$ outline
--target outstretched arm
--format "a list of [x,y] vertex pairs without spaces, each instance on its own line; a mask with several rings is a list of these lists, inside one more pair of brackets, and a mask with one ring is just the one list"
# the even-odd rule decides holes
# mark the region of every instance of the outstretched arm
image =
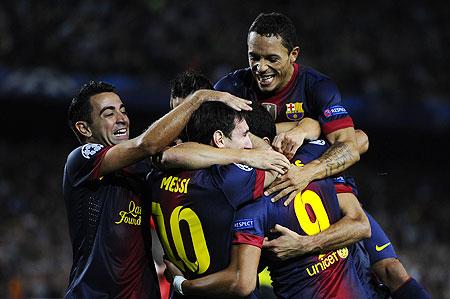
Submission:
[[186,142],[173,147],[169,148],[162,153],[160,164],[165,168],[173,168],[196,169],[206,168],[215,164],[224,165],[234,163],[244,164],[255,168],[272,171],[282,174],[288,169],[290,165],[289,161],[285,156],[270,149],[241,149],[217,148],[207,145],[191,142]]
[[[192,280],[184,280],[181,284],[181,290],[184,295],[201,296],[206,296],[218,298],[232,298],[248,296],[256,287],[257,275],[257,270],[261,252],[261,248],[251,245],[242,244],[238,245],[233,245],[232,250],[231,261],[228,267],[221,271],[208,275],[204,277]],[[166,261],[167,268],[175,277],[182,274],[174,265]]]
[[118,144],[109,149],[106,153],[100,166],[99,175],[104,175],[137,162],[160,151],[174,140],[185,126],[191,115],[203,102],[210,101],[220,101],[237,110],[250,110],[249,101],[244,100],[227,93],[210,90],[199,90],[191,95],[180,105],[155,122],[143,133],[137,137]]
[[325,230],[315,235],[309,236],[302,236],[280,225],[276,225],[274,229],[282,235],[278,238],[270,241],[265,241],[263,247],[273,252],[276,257],[283,260],[294,257],[303,255],[307,253],[321,253],[342,248],[352,244],[362,239],[370,237],[371,233],[370,225],[368,219],[361,206],[357,198],[351,193],[339,193],[338,200],[343,216],[340,220],[330,226]]

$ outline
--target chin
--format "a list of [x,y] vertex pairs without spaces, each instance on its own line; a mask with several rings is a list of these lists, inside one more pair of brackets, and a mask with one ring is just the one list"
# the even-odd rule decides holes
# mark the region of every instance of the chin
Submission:
[[271,85],[269,86],[264,86],[258,85],[261,92],[266,93],[272,93],[274,90],[276,88]]
[[124,138],[126,137],[123,138],[115,139],[113,141],[114,144],[118,144],[129,140],[129,137]]

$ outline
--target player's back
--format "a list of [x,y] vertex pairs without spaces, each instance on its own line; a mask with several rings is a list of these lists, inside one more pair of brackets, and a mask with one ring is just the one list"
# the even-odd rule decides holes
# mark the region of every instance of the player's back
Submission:
[[[273,283],[274,291],[279,298],[371,298],[371,291],[364,281],[359,277],[354,258],[357,250],[353,245],[323,254],[310,254],[284,261],[272,260],[263,252],[263,260],[268,265]],[[270,238],[278,237],[270,233],[270,229],[279,224],[302,235],[308,236],[316,234],[327,229],[332,224],[342,218],[333,180],[330,178],[314,181],[286,207],[283,205],[285,198],[275,203],[271,202],[270,197],[263,196],[261,200],[244,207],[237,212],[235,224],[235,229],[238,234],[242,232],[253,235],[257,238],[262,238],[266,236]],[[316,141],[303,145],[294,157],[295,164],[299,166],[310,161],[329,147],[325,141]]]
[[214,166],[208,169],[193,171],[182,171],[170,173],[162,173],[155,178],[152,187],[152,212],[160,239],[168,259],[182,270],[186,278],[192,279],[210,274],[226,268],[229,263],[233,231],[232,224],[237,208],[250,202],[262,195],[264,182],[264,172],[246,166],[233,164],[225,166]]

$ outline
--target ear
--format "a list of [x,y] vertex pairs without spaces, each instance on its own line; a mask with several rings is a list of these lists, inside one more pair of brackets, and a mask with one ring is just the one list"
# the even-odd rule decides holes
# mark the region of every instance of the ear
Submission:
[[83,121],[78,121],[75,123],[75,127],[78,132],[87,138],[91,137],[92,136],[92,132],[87,122]]
[[224,148],[225,146],[225,138],[226,138],[224,134],[221,130],[216,130],[213,134],[212,141],[214,146],[218,147],[219,148]]
[[268,144],[270,145],[271,143],[268,137],[263,137],[262,139]]
[[289,55],[290,62],[293,63],[297,60],[299,53],[299,47],[297,46],[293,48]]

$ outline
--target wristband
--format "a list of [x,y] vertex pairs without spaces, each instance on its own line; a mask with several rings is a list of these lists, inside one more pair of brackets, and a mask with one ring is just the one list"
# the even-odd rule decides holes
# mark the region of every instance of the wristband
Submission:
[[173,285],[176,292],[182,295],[184,295],[182,289],[182,282],[186,280],[183,276],[177,275],[173,278]]

